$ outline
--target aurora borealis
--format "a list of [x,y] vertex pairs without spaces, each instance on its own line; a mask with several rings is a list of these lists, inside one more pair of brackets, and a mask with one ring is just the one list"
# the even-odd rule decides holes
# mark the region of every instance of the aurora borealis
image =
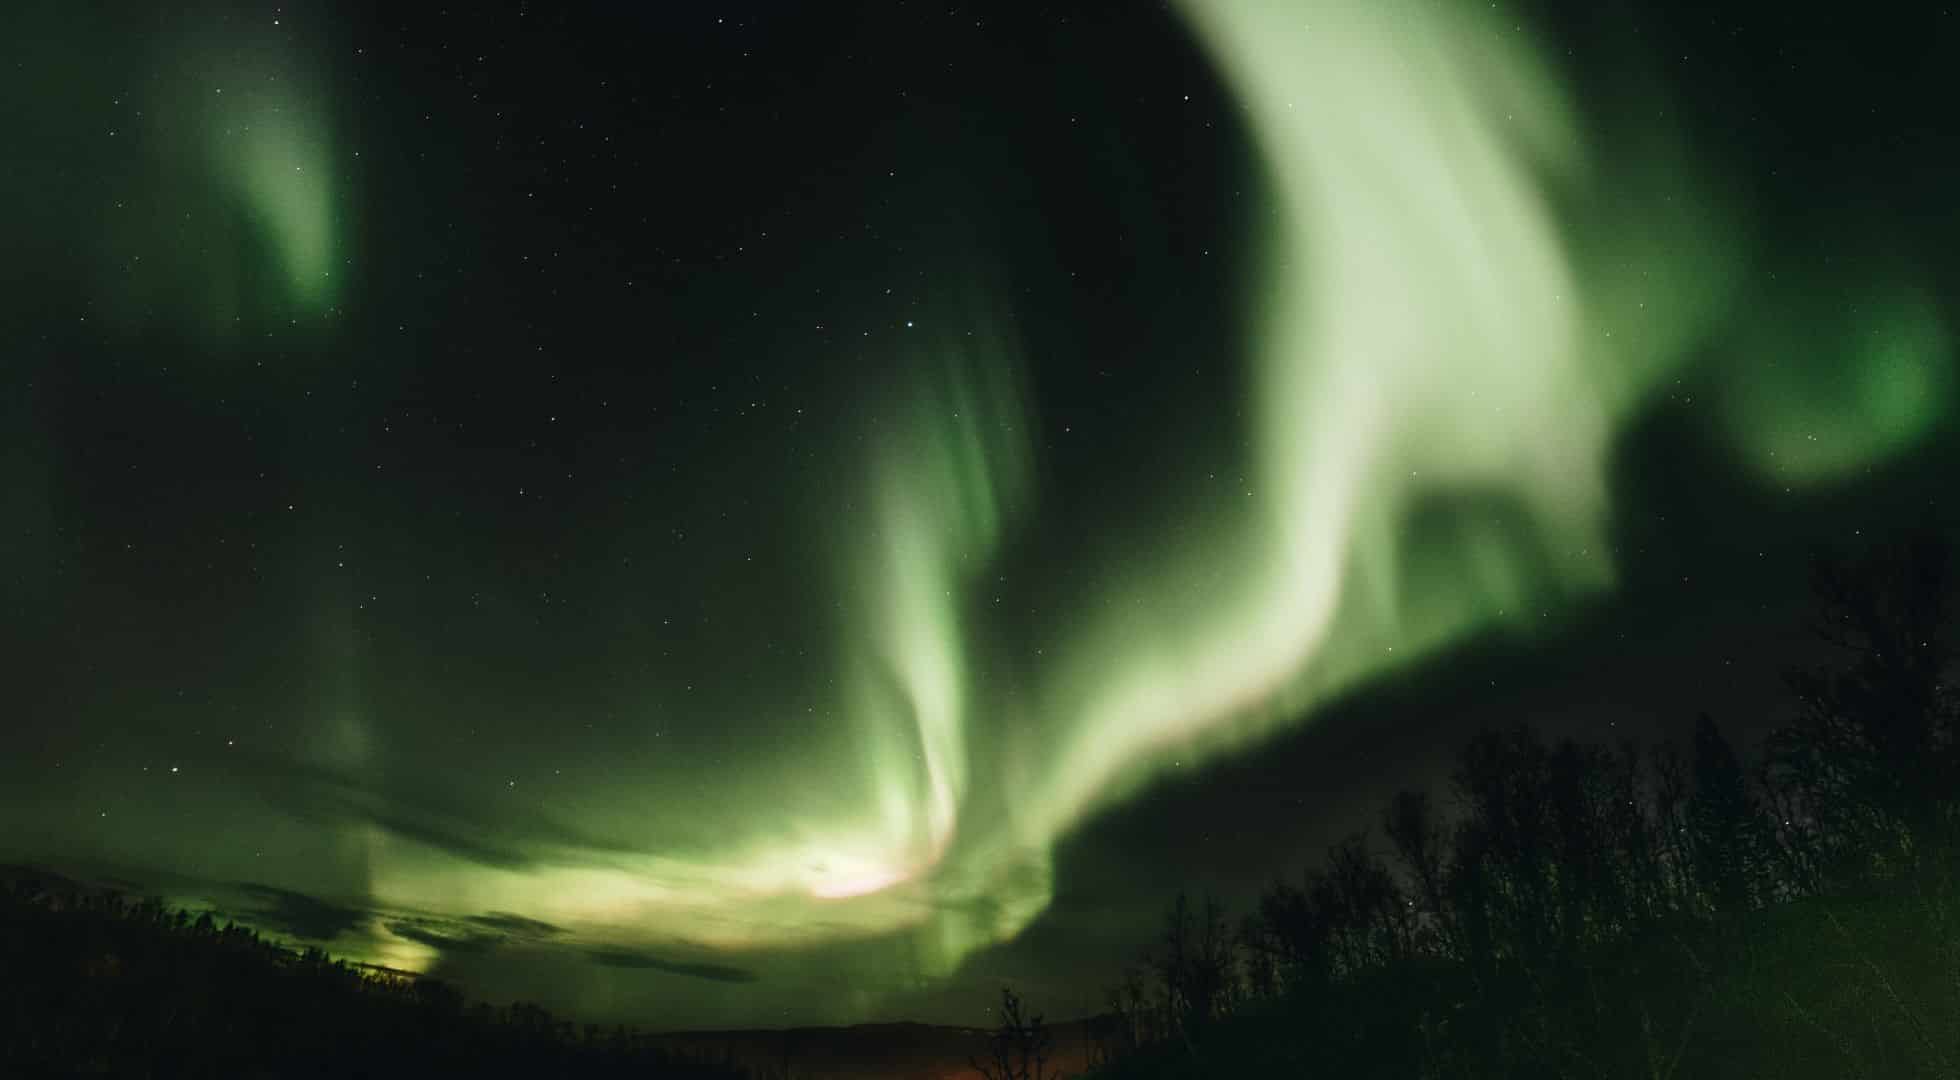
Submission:
[[[358,957],[593,1016],[686,1026],[964,1018],[1009,976],[1067,1012],[1095,1007],[1107,958],[1181,881],[1252,885],[1297,863],[1226,791],[1266,761],[1300,814],[1334,820],[1370,799],[1286,778],[1325,713],[1380,694],[1524,679],[1552,698],[1595,658],[1703,653],[1741,626],[1774,633],[1773,572],[1801,564],[1797,542],[1923,515],[1953,453],[1953,140],[1926,88],[1952,17],[1732,33],[1678,12],[1623,10],[1582,26],[1545,12],[1408,0],[1185,0],[1162,12],[1099,6],[1070,17],[913,10],[527,10],[453,16],[210,4],[132,24],[71,5],[22,5],[0,29],[37,47],[1,74],[10,110],[8,385],[0,466],[17,721],[0,734],[0,850],[19,860],[70,860]],[[1452,722],[1384,704],[1367,723],[1448,737]],[[1828,110],[1827,73],[1863,96]],[[1163,835],[1163,798],[1194,808]],[[1644,704],[1699,706],[1690,686]],[[1515,703],[1496,689],[1466,717]]]

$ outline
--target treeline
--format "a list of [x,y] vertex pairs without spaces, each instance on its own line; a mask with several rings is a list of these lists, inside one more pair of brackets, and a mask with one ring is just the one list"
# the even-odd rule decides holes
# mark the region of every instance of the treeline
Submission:
[[1851,560],[1819,560],[1815,575],[1820,631],[1836,658],[1790,675],[1798,716],[1766,739],[1759,768],[1746,769],[1716,723],[1702,715],[1688,750],[1548,742],[1528,728],[1479,733],[1461,749],[1445,800],[1423,791],[1401,792],[1381,812],[1379,829],[1344,840],[1299,881],[1273,884],[1252,912],[1233,922],[1217,904],[1176,899],[1159,941],[1111,995],[1098,1076],[1525,1077],[1960,1076],[1960,909],[1955,900],[1960,777],[1944,544],[1924,537]]
[[519,1076],[532,1077],[738,1078],[748,1074],[731,1066],[682,1060],[631,1029],[573,1025],[532,1004],[473,1004],[448,983],[335,960],[320,949],[294,951],[243,927],[111,893],[83,889],[58,879],[28,875],[11,880],[0,894],[0,1076],[269,1077]]

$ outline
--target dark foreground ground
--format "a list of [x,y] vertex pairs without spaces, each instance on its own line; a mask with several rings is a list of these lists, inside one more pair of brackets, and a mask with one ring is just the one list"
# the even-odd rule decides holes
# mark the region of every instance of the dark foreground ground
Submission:
[[[797,1080],[981,1080],[983,1075],[971,1062],[987,1060],[990,1032],[971,1028],[898,1023],[834,1028],[808,1028],[767,1031],[691,1032],[658,1036],[660,1044],[707,1060],[733,1060],[752,1067],[759,1078],[787,1077]],[[1076,1021],[1054,1026],[1052,1051],[1048,1057],[1049,1075],[1072,1076],[1087,1069],[1095,1046],[1095,1021]]]

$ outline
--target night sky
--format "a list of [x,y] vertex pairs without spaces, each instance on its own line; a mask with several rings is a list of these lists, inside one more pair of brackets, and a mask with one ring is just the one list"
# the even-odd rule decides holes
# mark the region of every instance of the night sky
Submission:
[[1527,720],[1585,738],[1674,737],[1707,708],[1743,740],[1777,718],[1780,668],[1804,656],[1805,560],[1914,526],[1953,527],[1960,164],[1950,76],[1960,19],[1937,4],[1789,7],[1463,4],[1436,0],[1207,0],[1113,4],[91,4],[11,2],[0,16],[0,240],[5,240],[0,365],[0,854],[231,914],[285,938],[590,1019],[676,1027],[983,1020],[1003,980],[1053,1017],[1092,1012],[1180,887],[1241,903],[1373,815],[1396,786],[1434,784],[1477,726]]

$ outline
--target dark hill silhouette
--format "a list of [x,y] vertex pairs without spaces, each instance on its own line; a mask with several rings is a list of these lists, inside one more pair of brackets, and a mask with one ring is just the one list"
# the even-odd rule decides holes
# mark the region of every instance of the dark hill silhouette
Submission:
[[242,927],[97,889],[31,867],[7,867],[0,904],[0,1076],[277,1077],[577,1076],[732,1080],[747,1074],[735,1066],[695,1061],[635,1030],[575,1026],[532,1004],[470,1004],[455,987],[384,968],[335,960],[316,948],[296,952]]

